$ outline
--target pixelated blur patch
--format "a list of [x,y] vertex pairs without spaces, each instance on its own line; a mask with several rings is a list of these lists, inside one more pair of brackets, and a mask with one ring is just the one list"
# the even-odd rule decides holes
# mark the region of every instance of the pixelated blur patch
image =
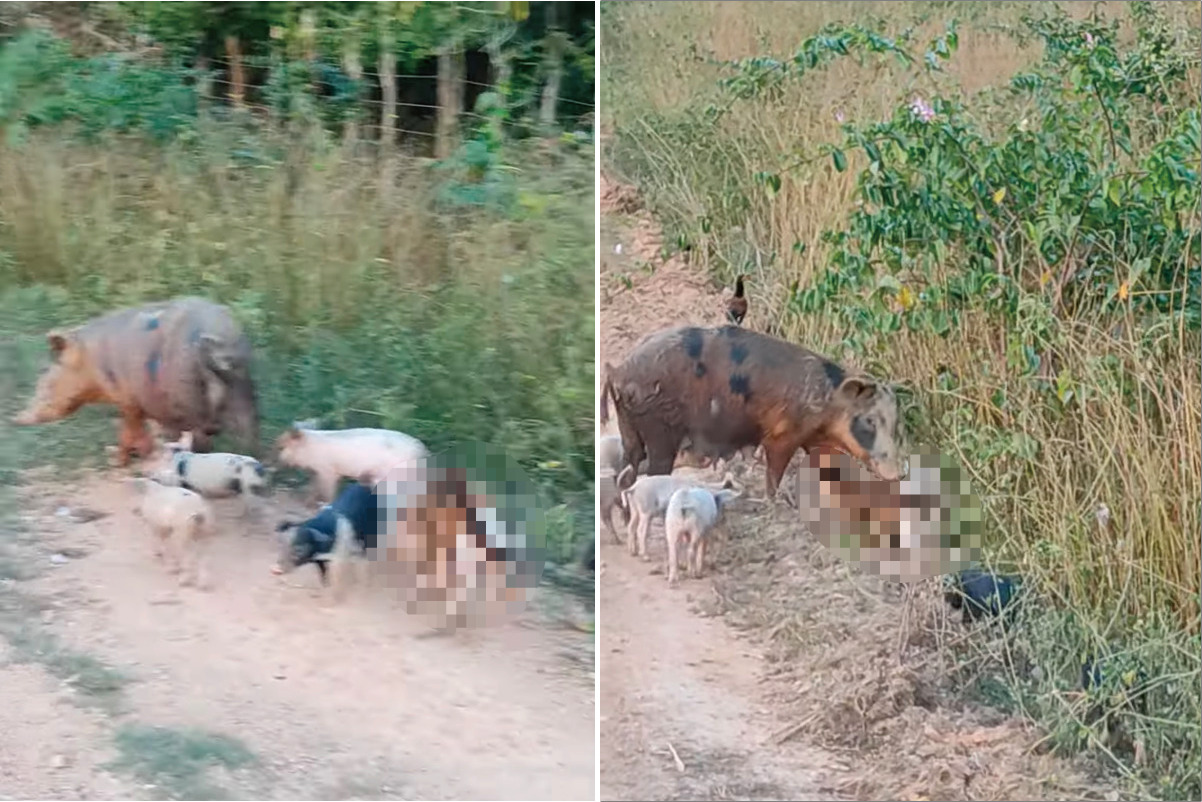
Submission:
[[868,572],[903,581],[913,581],[959,571],[978,559],[983,528],[981,506],[962,468],[948,456],[928,451],[920,451],[910,456],[907,479],[890,482],[878,479],[851,457],[832,450],[816,449],[805,456],[799,470],[798,504],[802,521],[824,545],[845,560],[859,563]]
[[387,516],[384,555],[377,550],[376,560],[384,559],[408,612],[428,618],[434,627],[448,629],[484,625],[521,612],[541,579],[546,559],[546,518],[536,487],[517,462],[499,448],[470,441],[411,465],[397,468],[384,479],[382,489]]

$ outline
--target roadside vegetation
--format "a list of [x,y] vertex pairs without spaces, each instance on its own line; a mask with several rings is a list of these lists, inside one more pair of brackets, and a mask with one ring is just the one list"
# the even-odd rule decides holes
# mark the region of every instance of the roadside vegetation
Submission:
[[[322,425],[392,427],[421,438],[436,452],[470,439],[496,445],[520,462],[545,497],[551,561],[568,562],[592,533],[593,256],[592,19],[568,3],[183,3],[13,3],[0,12],[0,336],[4,341],[5,402],[27,395],[45,358],[39,340],[49,326],[77,323],[115,307],[183,294],[198,293],[230,306],[253,338],[265,443],[295,419],[318,419]],[[56,456],[95,461],[113,435],[100,415],[88,412],[20,439],[26,445],[53,441]],[[22,449],[6,473],[48,457]]]
[[1030,593],[1023,622],[1002,638],[983,633],[955,645],[960,689],[1041,724],[1048,744],[1063,753],[1089,752],[1142,798],[1191,799],[1202,793],[1202,656],[1200,590],[1202,487],[1202,124],[1198,4],[869,2],[776,4],[626,3],[605,5],[602,102],[606,169],[636,185],[665,228],[666,250],[683,250],[719,283],[748,273],[753,312],[749,322],[897,383],[910,444],[932,444],[962,463],[986,507],[986,562],[1021,575]]

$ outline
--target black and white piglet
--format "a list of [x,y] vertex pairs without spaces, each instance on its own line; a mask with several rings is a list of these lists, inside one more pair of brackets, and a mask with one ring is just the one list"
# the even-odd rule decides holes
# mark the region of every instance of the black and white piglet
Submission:
[[281,535],[281,546],[279,558],[272,571],[277,574],[285,574],[300,566],[312,562],[318,567],[323,584],[328,584],[327,562],[335,575],[333,586],[336,597],[342,594],[341,569],[352,555],[366,556],[367,551],[376,549],[379,534],[385,531],[385,523],[381,518],[384,508],[382,500],[373,488],[361,483],[355,483],[347,486],[331,504],[325,506],[313,517],[304,521],[285,521],[276,526]]

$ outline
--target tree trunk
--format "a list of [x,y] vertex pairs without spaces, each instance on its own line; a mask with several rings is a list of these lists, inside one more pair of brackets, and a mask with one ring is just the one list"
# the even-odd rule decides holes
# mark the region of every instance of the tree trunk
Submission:
[[229,95],[235,108],[243,109],[245,96],[245,78],[241,55],[240,43],[238,37],[234,35],[225,36],[225,49],[230,72],[230,90]]
[[458,130],[458,116],[462,109],[464,92],[463,92],[466,67],[465,52],[457,47],[455,50],[445,49],[438,54],[438,67],[437,86],[439,107],[435,158],[442,159],[448,158],[455,149]]
[[547,50],[546,68],[547,72],[547,81],[543,89],[540,106],[540,123],[545,127],[549,128],[555,124],[559,94],[563,75],[563,59],[567,41],[566,34],[557,27],[555,10],[556,2],[548,3],[548,30],[546,38]]
[[208,57],[203,55],[199,55],[196,60],[195,66],[198,73],[202,74],[203,77],[198,80],[197,89],[197,95],[199,104],[207,110],[208,106],[208,102],[212,96],[212,78],[206,74],[210,67],[210,61]]
[[316,14],[311,8],[306,8],[301,11],[299,18],[299,35],[302,51],[302,57],[309,67],[311,86],[311,90],[316,98],[322,94],[317,69],[316,26]]
[[[360,43],[357,35],[352,34],[347,37],[343,44],[343,64],[345,72],[358,88],[363,72],[361,61]],[[358,122],[357,118],[359,113],[358,98],[358,89],[356,89],[356,102],[344,127],[344,144],[350,148],[354,148],[359,138]]]
[[[497,38],[488,44],[487,51],[493,77],[492,81],[494,89],[504,107],[509,108],[512,72],[512,62],[507,51],[505,50],[501,39]],[[502,134],[502,124],[499,119],[493,118],[494,133],[499,139]]]
[[382,101],[380,144],[383,152],[396,145],[396,98],[395,57],[393,53],[393,43],[385,28],[381,30],[378,70],[381,89]]

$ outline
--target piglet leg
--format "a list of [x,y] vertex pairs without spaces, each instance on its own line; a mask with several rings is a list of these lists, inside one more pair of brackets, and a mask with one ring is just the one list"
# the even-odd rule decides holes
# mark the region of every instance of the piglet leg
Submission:
[[667,538],[667,572],[669,584],[674,584],[678,581],[679,559],[678,550],[679,538],[671,532]]

